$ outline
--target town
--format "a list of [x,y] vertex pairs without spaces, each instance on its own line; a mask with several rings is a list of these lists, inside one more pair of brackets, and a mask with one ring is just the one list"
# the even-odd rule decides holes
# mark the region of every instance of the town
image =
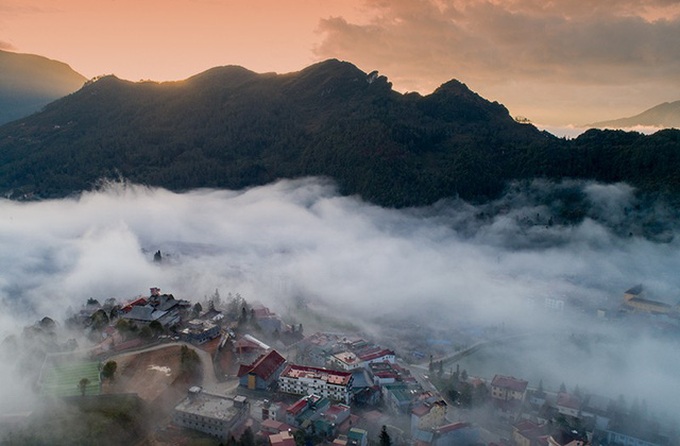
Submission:
[[[627,402],[622,394],[617,398],[562,385],[557,389],[544,388],[543,383],[496,373],[486,377],[470,375],[456,360],[472,354],[488,341],[462,344],[450,351],[432,348],[429,352],[397,340],[375,340],[356,330],[340,330],[335,326],[309,333],[301,321],[287,321],[266,306],[231,293],[223,299],[218,291],[199,302],[178,298],[152,286],[148,294],[125,300],[90,298],[61,325],[48,317],[25,329],[22,336],[9,336],[2,344],[20,357],[26,350],[24,343],[31,342],[34,366],[25,379],[34,380],[35,393],[51,404],[66,404],[125,420],[126,431],[116,438],[97,440],[96,444],[204,445],[392,445],[585,446],[590,445],[669,446],[678,444],[678,430],[657,421],[644,400]],[[46,443],[34,426],[46,421],[31,411],[0,416],[1,444]],[[627,290],[618,308],[641,316],[676,312],[671,306],[644,298],[642,285]],[[565,302],[545,301],[546,308],[561,309]],[[36,345],[42,345],[44,354],[36,354]],[[105,432],[108,421],[98,420]],[[85,338],[67,337],[78,332]]]

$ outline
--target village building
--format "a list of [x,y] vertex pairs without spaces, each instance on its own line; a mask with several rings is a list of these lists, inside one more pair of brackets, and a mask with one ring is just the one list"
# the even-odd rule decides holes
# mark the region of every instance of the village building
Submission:
[[330,361],[333,365],[346,371],[351,371],[358,368],[362,368],[362,363],[359,359],[354,353],[347,351],[342,352],[331,355]]
[[363,367],[367,367],[373,363],[383,363],[381,362],[395,363],[396,359],[395,352],[392,350],[374,346],[374,347],[365,349],[355,352],[358,359]]
[[624,296],[624,306],[632,310],[648,313],[657,314],[668,314],[673,311],[673,307],[670,305],[665,303],[647,299],[644,296],[644,290],[642,285],[638,285],[625,291]]
[[208,320],[194,319],[187,323],[187,326],[179,331],[181,338],[187,342],[199,345],[216,338],[220,336],[220,327],[214,323]]
[[237,375],[240,385],[249,389],[269,389],[278,379],[285,366],[286,361],[284,357],[280,355],[277,351],[272,350],[267,353],[259,357],[252,363],[248,365],[242,364],[239,368]]
[[479,444],[479,440],[480,436],[479,427],[473,424],[466,422],[456,422],[435,428],[432,445],[435,446],[446,446],[450,445],[463,446],[470,446]]
[[579,417],[579,412],[581,408],[581,400],[576,396],[566,392],[559,392],[557,396],[556,404],[556,408],[560,414],[575,417]]
[[269,435],[268,439],[271,446],[295,446],[296,444],[294,437],[292,433],[288,431],[282,431],[282,432]]
[[317,419],[321,418],[322,414],[329,408],[331,403],[329,399],[313,394],[303,397],[286,409],[286,417],[285,422],[293,427],[305,430],[310,429],[313,422]]
[[251,312],[252,320],[257,324],[264,333],[269,334],[282,333],[286,327],[280,317],[276,313],[271,312],[269,308],[261,304],[256,304],[252,305]]
[[368,433],[366,430],[358,428],[351,428],[347,434],[347,446],[368,446]]
[[411,434],[414,435],[418,430],[429,431],[442,425],[446,424],[447,404],[444,400],[436,397],[432,397],[420,402],[411,409]]
[[548,441],[547,429],[548,425],[544,424],[540,425],[530,420],[521,420],[513,425],[512,438],[516,446],[546,446]]
[[253,336],[248,334],[242,336],[242,338],[237,340],[234,344],[234,351],[239,355],[244,355],[259,356],[271,350],[271,347]]
[[335,401],[339,401],[349,404],[352,393],[352,374],[344,371],[336,371],[320,368],[288,364],[279,377],[279,390],[283,392],[302,395],[308,395],[317,394]]
[[504,401],[516,400],[520,402],[524,400],[528,383],[527,381],[511,377],[500,375],[495,375],[491,383],[491,397],[497,400]]
[[394,384],[389,384],[382,387],[383,401],[389,411],[395,414],[408,414],[411,403],[414,397],[414,390],[409,388],[408,384],[402,383],[396,383]]
[[175,407],[173,415],[173,423],[178,426],[198,431],[218,438],[225,441],[232,435],[236,436],[249,414],[249,404],[246,398],[242,396],[238,396],[232,399],[203,392],[202,387],[192,387],[189,391],[189,395]]

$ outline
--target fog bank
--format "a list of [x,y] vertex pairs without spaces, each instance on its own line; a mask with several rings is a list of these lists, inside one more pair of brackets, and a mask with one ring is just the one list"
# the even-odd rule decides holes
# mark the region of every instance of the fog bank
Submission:
[[[523,331],[605,332],[608,339],[624,339],[629,348],[622,352],[608,344],[603,349],[623,358],[619,382],[606,370],[583,370],[582,365],[570,364],[574,384],[596,392],[603,381],[607,392],[625,393],[625,388],[659,408],[679,411],[680,390],[674,370],[680,365],[677,345],[641,331],[634,336],[621,326],[593,327],[592,308],[615,308],[627,288],[643,282],[651,298],[675,305],[678,300],[680,255],[672,211],[661,205],[642,205],[630,186],[568,181],[557,185],[539,181],[513,185],[502,199],[478,207],[454,199],[427,208],[398,210],[380,208],[351,197],[339,197],[332,182],[309,178],[240,191],[196,190],[181,194],[118,182],[76,198],[35,202],[0,201],[0,298],[7,310],[0,313],[1,338],[47,315],[61,321],[70,308],[79,308],[87,298],[129,300],[155,286],[180,298],[199,300],[219,289],[221,293],[238,292],[250,301],[260,301],[283,313],[291,308],[292,299],[302,297],[338,317],[349,316],[356,324],[369,323],[381,316],[418,320],[425,325],[448,327],[458,323]],[[565,301],[570,308],[558,316],[543,309],[546,297]],[[154,251],[161,250],[164,260],[160,265],[152,261]]]

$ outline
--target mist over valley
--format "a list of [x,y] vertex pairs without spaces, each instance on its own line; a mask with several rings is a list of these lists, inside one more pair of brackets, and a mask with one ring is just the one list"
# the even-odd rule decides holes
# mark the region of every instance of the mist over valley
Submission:
[[[624,184],[607,185],[581,181],[516,183],[500,199],[478,206],[459,200],[443,200],[430,207],[390,209],[338,194],[336,186],[328,180],[307,178],[236,191],[201,189],[179,193],[117,181],[73,198],[28,202],[0,201],[0,231],[3,249],[0,259],[0,294],[5,310],[0,317],[3,340],[46,315],[60,321],[89,298],[129,300],[155,285],[183,299],[199,301],[215,291],[238,293],[308,325],[308,330],[338,327],[369,334],[415,362],[414,352],[444,354],[440,344],[463,347],[482,340],[508,340],[487,346],[461,362],[468,372],[489,380],[496,373],[520,376],[536,387],[539,379],[554,390],[562,383],[612,398],[644,400],[650,411],[664,419],[680,412],[680,389],[676,374],[678,363],[677,318],[620,315],[624,291],[641,282],[647,295],[675,307],[678,301],[680,253],[674,209],[660,202],[641,206],[633,188]],[[31,383],[22,378],[21,366],[9,360],[2,364],[2,409],[7,411],[32,394]],[[577,220],[565,210],[565,203],[579,203]],[[163,263],[152,262],[155,250],[163,252]],[[549,309],[548,302],[562,301],[559,311]]]

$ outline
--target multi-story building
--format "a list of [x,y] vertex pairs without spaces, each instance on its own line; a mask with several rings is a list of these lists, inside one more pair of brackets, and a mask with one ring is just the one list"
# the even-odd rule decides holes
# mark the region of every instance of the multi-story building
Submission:
[[180,402],[174,409],[173,422],[178,426],[199,431],[218,438],[222,440],[226,440],[241,428],[249,413],[249,404],[246,398],[242,396],[231,398],[205,393],[201,387],[192,387],[187,398]]
[[522,402],[524,399],[528,383],[527,381],[511,377],[499,375],[495,375],[491,384],[491,397],[497,400],[506,401],[516,400]]
[[352,373],[343,371],[335,371],[322,368],[304,366],[289,364],[283,371],[279,378],[279,390],[288,393],[303,395],[308,395],[315,394],[335,401],[339,401],[349,404],[352,393],[352,386],[353,378]]

